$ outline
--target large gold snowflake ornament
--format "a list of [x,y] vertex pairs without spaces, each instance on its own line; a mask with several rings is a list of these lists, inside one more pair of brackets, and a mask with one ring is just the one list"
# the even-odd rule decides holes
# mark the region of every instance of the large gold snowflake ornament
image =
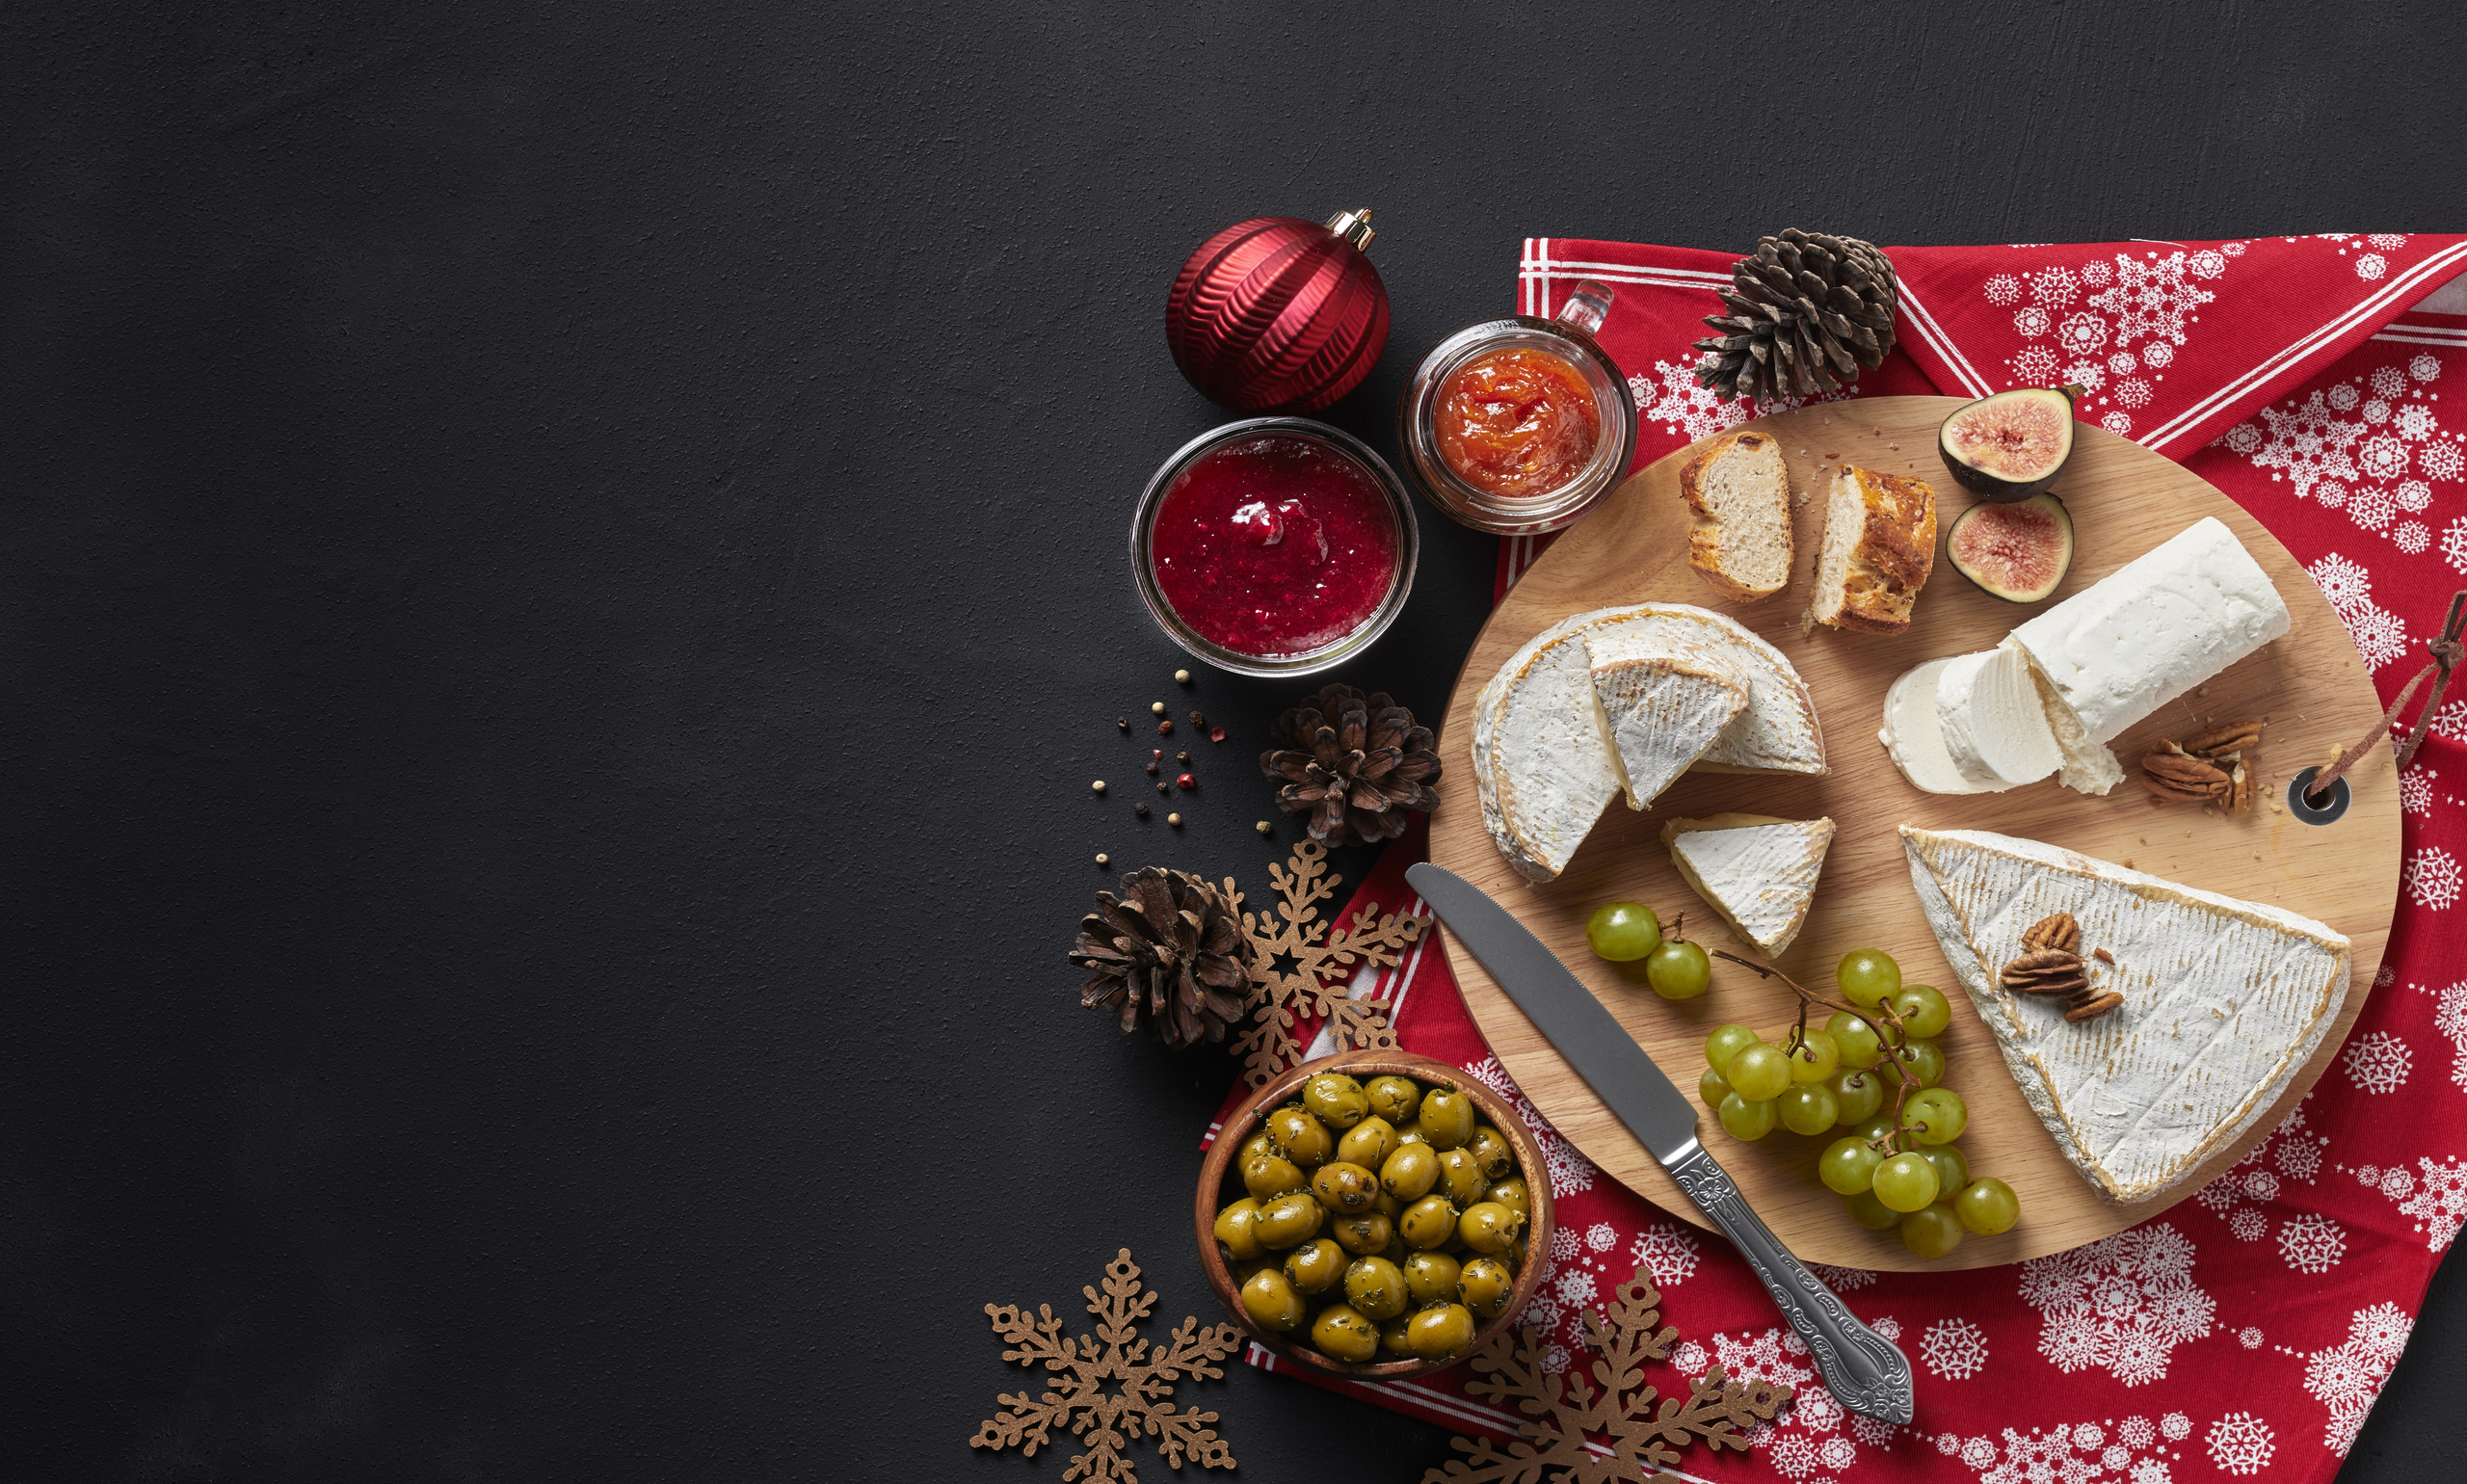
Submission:
[[1190,1316],[1156,1349],[1132,1329],[1155,1308],[1157,1295],[1138,1283],[1139,1270],[1126,1247],[1106,1268],[1102,1295],[1093,1286],[1083,1286],[1088,1312],[1098,1319],[1096,1336],[1064,1337],[1062,1320],[1045,1304],[1033,1319],[1016,1305],[984,1305],[995,1332],[1010,1345],[1002,1359],[1051,1372],[1051,1389],[1038,1396],[996,1394],[1007,1411],[981,1423],[969,1445],[998,1450],[1015,1445],[1030,1457],[1061,1427],[1088,1447],[1062,1474],[1063,1484],[1136,1484],[1136,1475],[1124,1451],[1144,1435],[1158,1437],[1158,1451],[1177,1471],[1186,1459],[1212,1470],[1236,1466],[1229,1446],[1208,1425],[1218,1419],[1214,1412],[1178,1411],[1170,1396],[1178,1380],[1222,1378],[1221,1362],[1239,1348],[1239,1336],[1231,1323],[1203,1328]]
[[[1275,912],[1240,913],[1241,928],[1252,949],[1247,967],[1249,1021],[1235,1038],[1234,1049],[1245,1059],[1244,1081],[1255,1089],[1306,1059],[1309,1044],[1297,1031],[1301,1022],[1317,1020],[1330,1036],[1336,1052],[1357,1049],[1394,1049],[1397,1041],[1386,1016],[1392,1000],[1348,997],[1346,982],[1360,966],[1393,967],[1427,927],[1430,919],[1393,913],[1382,918],[1374,902],[1343,928],[1318,920],[1318,903],[1332,896],[1340,880],[1327,872],[1325,845],[1313,840],[1298,841],[1287,865],[1268,868],[1279,898]],[[1245,899],[1229,877],[1223,894],[1237,912]]]
[[1476,1377],[1465,1384],[1469,1395],[1510,1404],[1530,1418],[1503,1453],[1487,1439],[1451,1438],[1451,1446],[1467,1455],[1426,1471],[1422,1484],[1540,1484],[1549,1469],[1551,1484],[1680,1484],[1668,1470],[1690,1443],[1747,1451],[1750,1428],[1773,1417],[1792,1396],[1791,1389],[1758,1380],[1732,1384],[1718,1364],[1691,1382],[1689,1396],[1661,1398],[1643,1377],[1644,1363],[1667,1361],[1677,1331],[1659,1326],[1658,1295],[1639,1270],[1602,1312],[1584,1313],[1588,1345],[1600,1355],[1590,1365],[1557,1377],[1547,1371],[1536,1327],[1499,1338],[1470,1361]]

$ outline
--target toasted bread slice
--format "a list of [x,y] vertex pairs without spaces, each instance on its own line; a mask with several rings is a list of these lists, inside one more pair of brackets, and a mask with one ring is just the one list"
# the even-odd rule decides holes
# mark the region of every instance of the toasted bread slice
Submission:
[[1899,633],[1909,627],[1913,604],[1932,571],[1937,527],[1934,493],[1924,481],[1844,465],[1837,471],[1827,494],[1825,526],[1816,569],[1812,612],[1816,621],[1844,630],[1882,634]]
[[1778,442],[1769,435],[1741,429],[1716,438],[1680,471],[1681,491],[1694,517],[1688,550],[1691,567],[1718,593],[1737,601],[1757,601],[1780,592],[1788,583],[1793,558],[1789,475]]

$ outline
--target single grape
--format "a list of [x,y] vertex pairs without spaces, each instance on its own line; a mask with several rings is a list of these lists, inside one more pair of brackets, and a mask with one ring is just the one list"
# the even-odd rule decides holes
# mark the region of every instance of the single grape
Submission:
[[1876,1168],[1870,1184],[1878,1198],[1894,1209],[1906,1213],[1923,1208],[1934,1201],[1938,1192],[1936,1171],[1923,1154],[1905,1152],[1886,1157]]
[[1826,1084],[1834,1094],[1837,1105],[1837,1121],[1845,1126],[1857,1126],[1875,1116],[1882,1106],[1886,1091],[1882,1079],[1873,1072],[1845,1070],[1840,1072]]
[[1834,1126],[1838,1112],[1838,1105],[1830,1089],[1822,1083],[1795,1083],[1775,1100],[1782,1126],[1795,1133],[1814,1134],[1826,1132]]
[[1844,955],[1837,968],[1837,981],[1844,995],[1854,1005],[1875,1005],[1900,988],[1901,978],[1897,965],[1891,957],[1876,949],[1858,949]]
[[1970,1183],[1970,1173],[1966,1155],[1953,1144],[1921,1151],[1937,1171],[1940,1195],[1949,1200],[1953,1198],[1943,1193],[1960,1191]]
[[1834,1074],[1839,1068],[1841,1059],[1838,1045],[1830,1032],[1819,1027],[1805,1031],[1802,1046],[1790,1052],[1791,1075],[1794,1081],[1804,1083],[1820,1083]]
[[1718,1109],[1719,1120],[1725,1128],[1738,1138],[1748,1141],[1760,1140],[1771,1132],[1777,1122],[1776,1105],[1770,1100],[1749,1100],[1735,1091],[1724,1099]]
[[1869,1231],[1884,1231],[1897,1226],[1902,1215],[1882,1204],[1870,1190],[1863,1190],[1844,1197],[1844,1209],[1855,1223]]
[[1721,1073],[1709,1067],[1700,1076],[1699,1097],[1709,1107],[1717,1108],[1723,1099],[1734,1090]]
[[1704,994],[1710,986],[1710,958],[1703,946],[1691,941],[1663,941],[1645,960],[1645,971],[1648,985],[1658,996],[1674,1001],[1689,999]]
[[1612,962],[1630,962],[1646,957],[1662,943],[1660,928],[1656,913],[1640,902],[1613,902],[1596,910],[1588,918],[1586,932],[1589,944],[1599,957]]
[[1900,1222],[1900,1232],[1906,1247],[1919,1257],[1930,1259],[1948,1256],[1959,1243],[1963,1234],[1963,1229],[1951,1206],[1945,1203],[1935,1203],[1903,1215]]
[[1818,1169],[1819,1179],[1829,1188],[1842,1195],[1854,1195],[1870,1189],[1873,1175],[1883,1156],[1857,1138],[1846,1136],[1833,1140],[1819,1158]]
[[1894,1125],[1890,1113],[1879,1112],[1850,1127],[1850,1135],[1871,1143],[1884,1137],[1893,1131]]
[[1908,1036],[1917,1039],[1932,1038],[1942,1033],[1950,1023],[1950,1006],[1945,995],[1929,985],[1903,986],[1892,995],[1887,1003],[1901,1020]]
[[1943,1145],[1960,1136],[1967,1125],[1967,1105],[1957,1093],[1940,1086],[1930,1086],[1909,1098],[1905,1105],[1904,1123],[1917,1128],[1913,1138],[1922,1145]]
[[1833,1035],[1844,1067],[1859,1071],[1874,1067],[1883,1057],[1882,1044],[1875,1028],[1863,1019],[1845,1012],[1834,1012],[1828,1019],[1825,1028]]
[[1963,1187],[1952,1203],[1955,1214],[1966,1229],[1980,1234],[1997,1234],[2010,1229],[2018,1219],[2018,1198],[2009,1185],[1994,1177],[1980,1177]]
[[1726,1075],[1735,1090],[1745,1100],[1758,1101],[1768,1100],[1778,1096],[1791,1081],[1790,1061],[1778,1047],[1760,1041],[1741,1048],[1732,1058]]
[[1727,1077],[1731,1058],[1740,1049],[1757,1042],[1759,1037],[1753,1029],[1743,1024],[1728,1023],[1716,1027],[1708,1037],[1705,1046],[1706,1060],[1710,1068]]
[[1935,1086],[1941,1079],[1945,1069],[1945,1057],[1932,1042],[1915,1041],[1907,1045],[1889,1048],[1889,1055],[1899,1062],[1914,1074],[1923,1088]]

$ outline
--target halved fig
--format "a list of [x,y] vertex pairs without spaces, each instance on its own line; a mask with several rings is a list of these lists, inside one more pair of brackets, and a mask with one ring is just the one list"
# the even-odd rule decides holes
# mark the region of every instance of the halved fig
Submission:
[[1995,502],[2023,501],[2046,489],[2056,478],[2073,448],[2075,421],[2072,402],[2083,389],[2070,384],[2059,388],[2021,388],[1993,395],[1955,410],[1940,426],[1939,452],[1951,475],[1966,490]]
[[2019,603],[2032,603],[2050,596],[2065,576],[2074,554],[2075,536],[2068,511],[2057,496],[2044,492],[2014,503],[1979,503],[1967,508],[1951,524],[1947,539],[1948,560],[1971,582],[1993,596]]

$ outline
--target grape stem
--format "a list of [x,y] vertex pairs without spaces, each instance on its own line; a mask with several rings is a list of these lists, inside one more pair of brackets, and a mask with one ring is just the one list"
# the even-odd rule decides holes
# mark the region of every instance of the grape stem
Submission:
[[1910,1038],[1900,1018],[1884,999],[1869,1010],[1822,998],[1776,967],[1723,950],[1712,950],[1711,956],[1737,964],[1764,978],[1777,979],[1792,991],[1799,1000],[1798,1012],[1789,1040],[1782,1049],[1793,1057],[1805,1048],[1806,1020],[1811,1008],[1819,1006],[1870,1021],[1881,1020],[1890,1026],[1894,1037],[1881,1063],[1892,1066],[1897,1077],[1893,1112],[1894,1127],[1884,1136],[1892,1152],[1903,1152],[1915,1146],[1914,1132],[1924,1125],[1906,1125],[1902,1118],[1907,1098],[1921,1086],[1915,1073],[1892,1050],[1908,1046]]

